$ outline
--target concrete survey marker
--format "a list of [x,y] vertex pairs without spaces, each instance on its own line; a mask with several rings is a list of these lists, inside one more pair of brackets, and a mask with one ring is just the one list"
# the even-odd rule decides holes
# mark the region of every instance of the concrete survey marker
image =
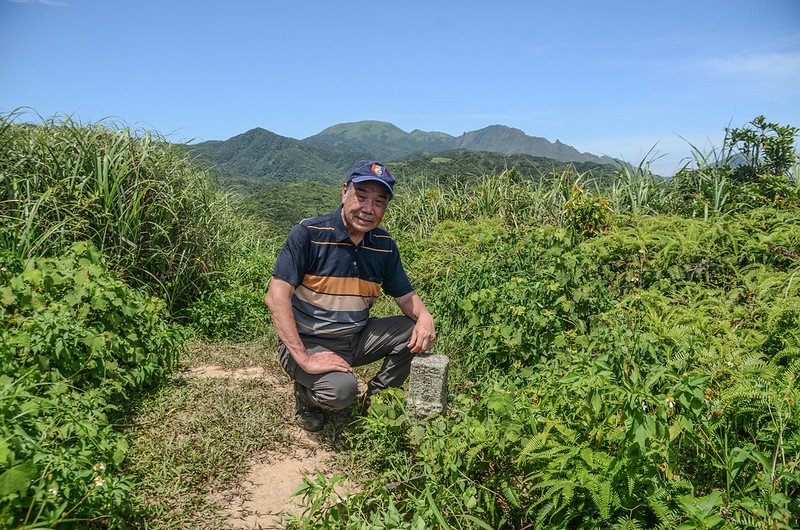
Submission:
[[447,404],[447,387],[449,358],[443,355],[431,354],[421,354],[414,357],[411,364],[411,372],[409,378],[409,387],[407,395],[407,411],[412,417],[422,418],[432,414],[444,414]]

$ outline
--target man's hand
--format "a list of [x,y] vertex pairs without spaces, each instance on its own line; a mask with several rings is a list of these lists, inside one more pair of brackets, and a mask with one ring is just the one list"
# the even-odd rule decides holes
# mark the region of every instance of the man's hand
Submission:
[[345,360],[330,351],[320,351],[310,355],[299,337],[291,303],[291,297],[295,288],[286,281],[273,277],[271,281],[265,301],[269,308],[272,316],[273,325],[279,338],[286,346],[290,354],[299,367],[309,374],[320,374],[334,371],[345,372],[351,372],[352,368]]
[[427,351],[433,346],[436,337],[433,317],[417,294],[412,291],[405,296],[394,298],[397,304],[405,315],[416,321],[411,337],[407,345],[412,353],[419,353]]
[[407,345],[412,353],[419,353],[427,351],[433,346],[436,337],[433,319],[429,313],[423,313],[419,318],[414,326],[410,340]]
[[342,372],[352,372],[352,367],[343,359],[331,351],[319,351],[319,352],[308,354],[300,368],[310,374],[321,374],[335,371]]

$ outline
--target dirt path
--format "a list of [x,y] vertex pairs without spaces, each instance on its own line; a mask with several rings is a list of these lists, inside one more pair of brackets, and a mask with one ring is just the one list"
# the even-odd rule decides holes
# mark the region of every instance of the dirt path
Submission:
[[[334,474],[335,454],[324,445],[321,435],[304,431],[291,423],[287,428],[294,442],[291,447],[283,447],[265,454],[254,455],[248,466],[249,472],[242,479],[240,487],[233,491],[213,493],[212,497],[216,504],[223,506],[227,517],[227,527],[234,529],[257,529],[282,528],[287,512],[302,513],[303,508],[300,497],[292,497],[292,493],[303,483],[303,477],[313,478],[319,471],[329,477]],[[187,377],[210,378],[228,378],[238,381],[257,378],[273,383],[275,390],[286,396],[287,417],[293,417],[294,400],[291,384],[260,367],[225,368],[215,365],[202,365],[186,372]]]

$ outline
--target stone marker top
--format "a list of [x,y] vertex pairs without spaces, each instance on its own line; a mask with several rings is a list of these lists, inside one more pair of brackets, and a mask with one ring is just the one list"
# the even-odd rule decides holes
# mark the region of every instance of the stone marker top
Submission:
[[449,364],[449,358],[444,355],[436,354],[427,352],[427,353],[418,354],[412,358],[412,364],[417,364],[422,363],[428,365],[441,365],[445,366]]

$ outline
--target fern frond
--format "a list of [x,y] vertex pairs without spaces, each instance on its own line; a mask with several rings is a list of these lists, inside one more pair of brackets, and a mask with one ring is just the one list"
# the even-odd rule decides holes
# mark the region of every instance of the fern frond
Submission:
[[604,520],[608,520],[610,516],[611,502],[611,483],[607,481],[602,481],[596,488],[590,489],[590,495],[600,514],[600,517]]
[[577,443],[577,436],[576,432],[562,423],[558,422],[554,424],[554,428],[565,438],[566,443],[571,444]]
[[674,527],[674,522],[677,517],[677,510],[671,508],[667,503],[668,492],[662,488],[647,496],[647,504],[657,518],[660,525],[664,525],[667,527]]
[[505,499],[515,508],[520,508],[521,506],[520,498],[519,494],[519,490],[507,481],[503,480],[500,485],[500,488],[503,494]]
[[629,516],[624,516],[617,519],[617,520],[611,528],[618,530],[640,530],[644,528],[638,521],[634,519]]

